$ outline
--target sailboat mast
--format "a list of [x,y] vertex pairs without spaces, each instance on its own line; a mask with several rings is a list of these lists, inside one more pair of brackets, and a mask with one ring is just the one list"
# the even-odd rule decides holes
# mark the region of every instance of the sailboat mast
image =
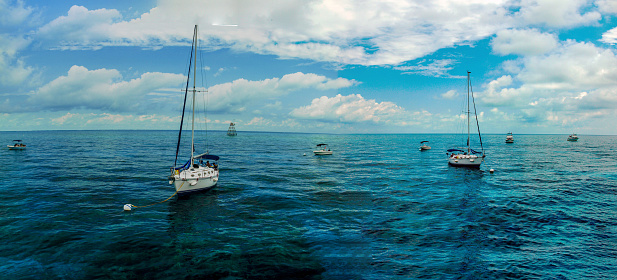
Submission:
[[196,67],[197,45],[197,37],[198,27],[199,26],[195,25],[194,36],[194,47],[195,51],[193,69],[193,89],[192,116],[192,127],[191,148],[191,167],[194,163],[194,134],[195,106],[196,84]]
[[468,137],[467,142],[468,154],[470,154],[470,95],[469,91],[470,85],[470,71],[467,71],[468,77],[468,86],[467,84],[468,92],[468,98],[467,102],[468,108],[467,107],[468,119]]

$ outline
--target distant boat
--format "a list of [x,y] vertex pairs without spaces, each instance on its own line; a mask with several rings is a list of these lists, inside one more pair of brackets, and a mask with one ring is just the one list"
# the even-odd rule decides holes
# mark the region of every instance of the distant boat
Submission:
[[[189,92],[189,84],[191,77],[191,65],[189,65],[188,75],[184,99],[184,104],[176,151],[176,159],[174,165],[171,169],[171,174],[169,177],[170,184],[174,184],[176,191],[179,195],[192,192],[206,190],[212,188],[218,183],[219,173],[217,162],[220,157],[213,155],[209,155],[207,152],[196,156],[194,155],[195,149],[194,138],[195,140],[195,96],[197,91],[195,84],[198,41],[197,37],[198,33],[198,26],[195,24],[190,64],[192,63],[193,72],[192,109],[191,145],[189,148],[191,151],[191,156],[185,164],[179,167],[176,166],[178,159],[178,155],[181,144],[182,128],[186,106],[187,97]],[[209,160],[213,161],[212,165]]]
[[327,144],[322,144],[324,143],[316,145],[317,146],[317,150],[313,151],[315,155],[331,155],[334,153],[329,149],[327,148]]
[[229,136],[236,136],[237,134],[235,127],[235,124],[232,122],[231,122],[227,132],[228,137]]
[[[470,73],[468,70],[467,75],[467,92],[468,90],[467,99],[467,143],[465,148],[456,148],[447,150],[448,160],[449,165],[460,167],[470,167],[479,168],[485,158],[481,137],[480,129],[476,111],[474,98],[470,80]],[[481,151],[476,151],[470,148],[470,140],[471,136],[470,131],[471,122],[470,97],[473,104],[474,114],[477,126]]]
[[569,136],[567,139],[567,141],[578,141],[579,138],[578,138],[577,134],[574,134],[574,133],[570,135]]
[[24,144],[22,140],[13,140],[13,145],[7,145],[8,149],[13,150],[22,150],[26,149],[26,145]]
[[514,143],[514,139],[512,133],[513,132],[508,132],[507,136],[506,137],[505,143]]
[[421,141],[420,143],[422,144],[419,149],[421,151],[429,150],[432,148],[425,143],[427,143],[430,141]]

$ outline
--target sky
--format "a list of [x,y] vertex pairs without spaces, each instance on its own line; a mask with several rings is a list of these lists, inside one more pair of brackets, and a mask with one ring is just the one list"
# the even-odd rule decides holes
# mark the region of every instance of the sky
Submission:
[[547,134],[577,134],[617,135],[617,1],[611,0],[314,0],[264,0],[54,1],[0,0],[0,131],[131,129],[176,130],[179,126],[194,25],[199,25],[201,68],[207,91],[207,129],[226,130],[230,122],[235,122],[237,131],[258,131],[332,133],[453,133],[465,116],[463,106],[467,91],[467,70],[470,76],[482,133]]

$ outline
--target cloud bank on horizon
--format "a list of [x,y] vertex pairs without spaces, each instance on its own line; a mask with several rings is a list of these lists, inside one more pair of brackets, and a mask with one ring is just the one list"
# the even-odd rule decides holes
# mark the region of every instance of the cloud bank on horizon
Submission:
[[[456,99],[462,97],[469,57],[474,58],[473,84],[485,131],[501,133],[503,128],[524,133],[562,133],[617,134],[617,128],[607,125],[617,120],[617,26],[612,25],[617,15],[617,3],[610,0],[483,0],[461,1],[297,0],[279,1],[219,0],[159,0],[151,8],[140,2],[113,6],[103,1],[93,7],[21,0],[0,0],[0,119],[4,124],[2,130],[59,129],[175,129],[181,100],[178,93],[186,76],[178,67],[184,65],[192,37],[192,26],[198,23],[205,56],[220,56],[220,63],[204,66],[214,84],[208,87],[209,122],[222,130],[231,119],[243,130],[318,132],[450,132],[451,124],[460,118]],[[164,56],[176,58],[173,67]]]

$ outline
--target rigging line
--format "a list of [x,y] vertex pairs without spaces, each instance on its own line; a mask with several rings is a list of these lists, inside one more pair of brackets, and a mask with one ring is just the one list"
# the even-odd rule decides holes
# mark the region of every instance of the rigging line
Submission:
[[166,202],[167,201],[176,195],[186,181],[183,181],[181,185],[172,196],[171,196],[166,199],[162,201],[158,202],[143,206],[140,206],[132,205],[133,208],[143,208],[148,207],[162,203]]
[[475,117],[477,126],[480,143],[482,151],[482,154],[484,154],[483,146],[481,136],[479,124],[477,114],[475,100],[473,93],[473,89],[470,82],[469,86],[470,86],[471,91],[471,95],[473,103]]
[[[181,137],[184,119],[185,114],[186,102],[188,93],[190,76],[191,71],[191,67],[193,59],[193,52],[194,44],[192,44],[191,51],[189,66],[189,68],[187,80],[185,91],[184,103],[183,107],[181,120],[180,125],[179,133],[175,158],[174,167],[176,167],[179,150],[181,141]],[[193,40],[197,39],[196,38],[196,34],[197,26],[195,26],[195,31],[193,36]]]
[[207,75],[205,75],[204,66],[204,61],[205,61],[203,53],[203,48],[199,48],[199,49],[201,72],[200,71],[202,82],[202,86],[204,89],[203,97],[205,100],[203,104],[204,106],[204,111],[203,109],[204,114],[205,128],[205,145],[206,151],[208,154],[208,117],[208,112],[207,110],[209,98],[208,100],[208,86]]

